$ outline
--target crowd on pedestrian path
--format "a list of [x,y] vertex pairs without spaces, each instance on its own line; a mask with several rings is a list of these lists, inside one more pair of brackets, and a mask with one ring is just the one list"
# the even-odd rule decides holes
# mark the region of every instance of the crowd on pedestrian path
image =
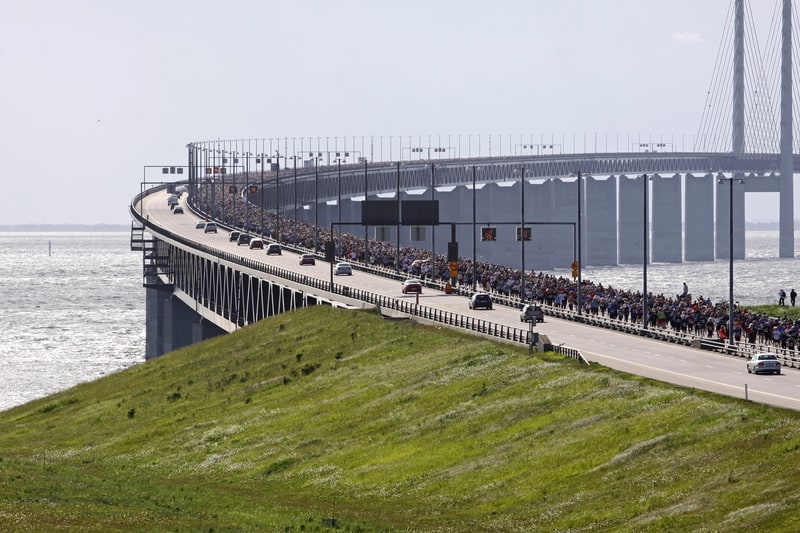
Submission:
[[[255,204],[243,204],[239,195],[223,194],[221,188],[216,195],[216,205],[212,206],[205,195],[198,195],[195,200],[198,207],[226,224],[288,245],[320,252],[328,239],[335,242],[338,259],[370,265],[439,284],[452,283],[456,286],[471,287],[498,295],[562,308],[595,316],[600,316],[633,324],[643,324],[645,299],[641,291],[611,287],[582,278],[579,302],[577,282],[574,278],[532,271],[526,271],[524,289],[519,269],[477,261],[474,266],[471,259],[462,257],[458,262],[458,277],[451,279],[448,258],[443,253],[431,258],[431,250],[401,245],[394,242],[370,240],[348,233],[315,226],[304,221],[276,215],[275,210],[263,210]],[[706,296],[692,294],[684,282],[676,296],[648,293],[646,318],[648,327],[667,329],[700,337],[725,341],[746,342],[790,350],[800,349],[800,321],[752,312],[733,305],[733,331],[729,331],[729,303],[725,301],[714,302]],[[782,288],[778,295],[779,305],[785,305],[786,292]],[[791,306],[795,306],[796,292],[792,289],[790,295]]]

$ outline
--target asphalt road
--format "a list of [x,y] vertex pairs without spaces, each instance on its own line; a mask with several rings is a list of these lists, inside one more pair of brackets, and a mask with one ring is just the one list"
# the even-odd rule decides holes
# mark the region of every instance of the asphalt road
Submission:
[[[679,385],[800,411],[800,371],[786,367],[781,375],[748,375],[744,359],[590,326],[546,316],[545,321],[536,326],[538,332],[547,335],[553,344],[562,344],[581,351],[587,360],[621,371]],[[281,256],[267,256],[265,250],[250,250],[247,246],[229,242],[229,233],[221,229],[215,234],[194,228],[198,219],[185,207],[185,196],[180,200],[186,214],[173,215],[167,204],[167,193],[159,192],[146,197],[143,202],[143,212],[152,222],[199,242],[228,251],[236,250],[240,254],[288,269],[293,269],[324,280],[330,280],[331,271],[328,263],[318,260],[314,266],[299,266],[299,255],[284,250]],[[470,310],[466,297],[424,289],[419,298],[420,304],[519,327],[519,310],[496,305],[493,310]],[[352,276],[335,276],[335,283],[403,299],[416,300],[417,294],[402,295],[400,282],[354,270]]]

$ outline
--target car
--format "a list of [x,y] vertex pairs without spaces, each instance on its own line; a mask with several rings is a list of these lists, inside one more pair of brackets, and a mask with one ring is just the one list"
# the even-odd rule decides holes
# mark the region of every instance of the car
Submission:
[[299,259],[299,265],[315,265],[315,258],[313,254],[302,254]]
[[171,208],[178,204],[178,196],[177,196],[173,194],[168,197],[168,206]]
[[352,268],[350,264],[345,262],[340,262],[335,265],[334,270],[334,275],[352,275]]
[[402,289],[402,294],[415,293],[420,294],[422,291],[422,283],[419,279],[415,279],[411,278],[413,279],[408,279],[403,282]]
[[195,228],[198,229],[203,229],[205,228],[206,222],[203,220],[198,220],[196,223]]
[[235,230],[230,232],[229,239],[230,242],[237,242],[240,234],[240,232]]
[[240,233],[237,239],[237,246],[240,245],[244,244],[245,245],[249,245],[249,243],[252,237],[248,234],[244,233]]
[[258,249],[260,250],[264,248],[264,244],[261,238],[254,238],[250,240],[249,247],[251,249]]
[[748,373],[753,373],[757,374],[764,373],[770,373],[781,374],[781,364],[778,358],[778,355],[774,353],[759,353],[748,357],[747,364],[747,369]]
[[217,226],[215,222],[208,222],[205,224],[204,231],[206,233],[217,233]]
[[173,209],[173,214],[184,214],[184,210],[183,209],[180,205],[176,205]]
[[544,313],[542,309],[539,305],[531,304],[527,304],[523,306],[520,315],[520,321],[528,323],[533,322],[544,322]]
[[273,243],[269,244],[266,251],[267,255],[282,255],[282,250],[280,244],[276,243]]
[[487,293],[474,293],[471,297],[469,301],[469,309],[477,309],[481,308],[491,310],[493,306],[491,296]]

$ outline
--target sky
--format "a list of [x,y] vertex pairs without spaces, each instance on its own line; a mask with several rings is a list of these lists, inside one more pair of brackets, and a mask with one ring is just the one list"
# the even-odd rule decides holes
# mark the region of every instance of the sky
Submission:
[[[3,162],[0,197],[0,224],[130,224],[128,206],[152,167],[186,164],[187,142],[220,139],[472,135],[528,135],[607,142],[630,136],[689,144],[699,126],[732,0],[328,0],[229,0],[225,2],[171,0],[123,2],[103,0],[1,0],[0,5],[0,158]],[[777,221],[777,194],[748,195],[747,221]],[[751,6],[757,30],[767,32],[776,0],[757,0]]]

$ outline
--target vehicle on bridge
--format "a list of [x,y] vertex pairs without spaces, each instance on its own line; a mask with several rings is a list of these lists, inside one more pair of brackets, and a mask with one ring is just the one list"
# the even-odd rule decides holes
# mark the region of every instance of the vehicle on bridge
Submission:
[[264,249],[264,244],[261,238],[254,238],[250,240],[249,247],[251,249],[257,249],[259,250]]
[[340,262],[335,265],[334,270],[334,275],[352,275],[352,266],[348,263],[344,262]]
[[528,323],[533,322],[544,322],[544,314],[543,310],[539,305],[531,304],[527,304],[523,306],[520,315],[520,321]]
[[269,244],[266,251],[267,255],[282,255],[282,250],[280,244],[276,243],[273,243]]
[[183,209],[180,205],[176,205],[173,209],[173,214],[184,214],[184,210]]
[[207,222],[204,227],[204,232],[207,233],[217,233],[217,226],[215,222]]
[[422,282],[418,279],[411,278],[413,279],[408,279],[403,282],[402,289],[403,294],[413,293],[422,294]]
[[195,225],[195,228],[198,229],[204,229],[206,224],[207,223],[203,220],[198,220]]
[[748,373],[753,373],[757,374],[762,373],[768,373],[781,374],[781,364],[778,359],[778,355],[774,353],[759,353],[752,356],[748,357],[747,366]]
[[236,230],[230,232],[229,239],[230,242],[237,242],[240,234],[240,232]]
[[237,246],[240,245],[244,244],[245,245],[249,245],[249,243],[252,237],[248,234],[244,233],[240,233],[237,239]]
[[477,309],[481,308],[485,309],[492,310],[493,306],[491,296],[487,293],[474,293],[471,297],[469,301],[469,309]]
[[313,254],[302,254],[299,259],[299,265],[303,266],[304,265],[315,265],[315,258]]

